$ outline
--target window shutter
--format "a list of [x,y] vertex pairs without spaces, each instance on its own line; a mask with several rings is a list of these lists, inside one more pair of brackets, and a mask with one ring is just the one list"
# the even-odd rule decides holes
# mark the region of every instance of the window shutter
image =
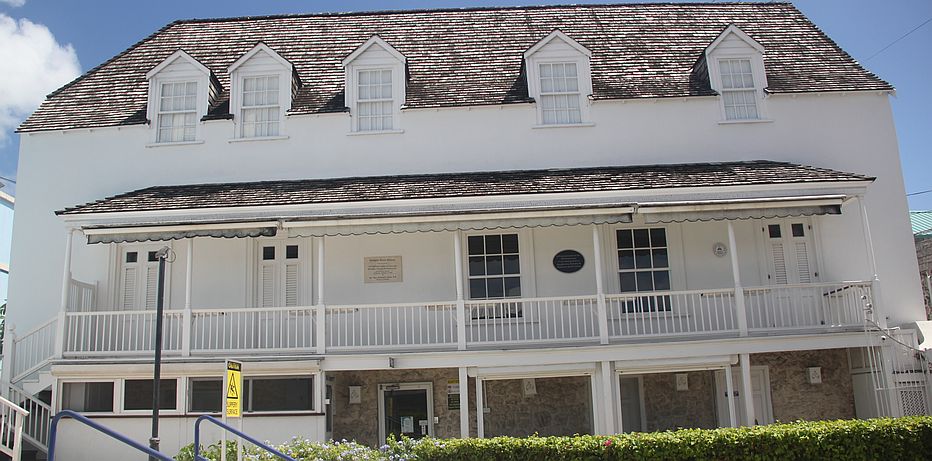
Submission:
[[157,263],[154,265],[149,265],[146,269],[145,292],[145,309],[156,309],[158,288],[158,266]]
[[808,242],[795,242],[795,249],[799,279],[799,283],[812,283],[812,271],[811,271],[808,253]]
[[286,264],[285,271],[285,307],[292,307],[297,306],[298,292],[298,266],[296,263]]
[[137,274],[137,267],[124,267],[123,271],[121,308],[124,310],[134,310],[136,303],[136,298],[137,286],[136,282]]
[[786,260],[784,252],[784,247],[783,243],[771,243],[771,254],[773,266],[773,278],[772,283],[777,284],[787,284],[787,275]]
[[275,307],[275,294],[276,290],[275,275],[275,268],[274,263],[263,263],[260,270],[260,297],[259,301],[260,307]]

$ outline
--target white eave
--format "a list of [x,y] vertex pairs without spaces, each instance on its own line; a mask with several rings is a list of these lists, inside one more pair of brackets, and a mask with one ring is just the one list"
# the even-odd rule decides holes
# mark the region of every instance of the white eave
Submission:
[[264,43],[260,42],[257,45],[243,55],[228,67],[227,71],[230,75],[238,68],[248,61],[252,57],[261,52],[265,52],[284,67],[288,69],[290,73],[294,68],[292,63],[280,55],[274,50]]
[[184,59],[206,75],[210,76],[211,72],[207,67],[202,64],[183,50],[179,49],[155,67],[146,73],[146,78],[150,80],[161,71],[178,59]]
[[765,48],[758,42],[734,24],[731,24],[724,29],[707,47],[705,51],[705,54],[707,58],[710,53],[730,34],[735,34],[740,39],[755,49],[762,54],[765,52]]
[[560,39],[575,49],[582,54],[588,57],[591,57],[591,51],[558,29],[556,29],[527,50],[524,54],[524,58],[527,59],[549,43],[555,39]]
[[383,49],[404,65],[406,62],[406,57],[376,34],[374,35],[364,43],[358,47],[342,61],[342,67],[346,67],[373,45],[377,45]]

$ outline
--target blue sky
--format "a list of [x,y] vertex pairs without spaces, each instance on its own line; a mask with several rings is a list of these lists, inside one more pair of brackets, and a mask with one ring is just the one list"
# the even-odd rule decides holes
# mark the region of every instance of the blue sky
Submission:
[[[875,56],[878,51],[932,17],[932,0],[912,0],[871,1],[865,0],[801,0],[793,2],[818,26],[869,69],[893,84],[898,89],[892,103],[896,121],[907,191],[914,192],[932,189],[932,158],[929,154],[932,135],[932,85],[928,79],[932,72],[932,23],[927,24]],[[156,2],[132,2],[112,0],[54,2],[47,0],[0,0],[0,21],[11,18],[21,24],[23,19],[46,27],[67,53],[69,44],[79,60],[81,73],[90,69],[175,19],[329,11],[353,11],[493,5],[524,5],[544,3],[598,3],[579,0],[542,2],[523,0],[468,1],[464,0],[400,1],[255,1],[227,0],[223,2],[163,0]],[[7,131],[6,141],[0,136],[0,176],[15,177],[19,137]],[[932,209],[932,193],[910,197],[911,209]],[[14,71],[16,63],[0,61],[0,74]],[[3,57],[3,40],[0,36],[0,57]]]

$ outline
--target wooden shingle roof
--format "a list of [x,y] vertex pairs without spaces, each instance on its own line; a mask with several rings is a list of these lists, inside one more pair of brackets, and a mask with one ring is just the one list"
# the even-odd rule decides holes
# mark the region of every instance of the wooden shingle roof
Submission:
[[424,108],[529,102],[521,54],[557,28],[590,50],[594,100],[700,96],[713,94],[705,73],[694,70],[706,47],[730,24],[738,26],[766,48],[764,59],[770,93],[876,90],[892,90],[891,86],[858,64],[789,3],[718,3],[660,4],[640,4],[486,8],[319,14],[182,20],[170,24],[55,92],[20,127],[19,132],[141,124],[146,122],[147,83],[145,73],[181,48],[216,74],[225,90],[210,108],[209,118],[228,118],[229,77],[224,69],[261,41],[293,63],[302,84],[293,103],[291,115],[345,111],[341,60],[374,35],[378,35],[408,58],[407,107]]
[[874,181],[872,177],[828,169],[789,163],[760,160],[756,161],[552,169],[359,177],[320,179],[159,186],[141,189],[58,211],[62,215],[240,207],[383,201],[388,200],[494,196],[663,189],[669,188],[739,186],[779,184],[804,184],[857,181]]

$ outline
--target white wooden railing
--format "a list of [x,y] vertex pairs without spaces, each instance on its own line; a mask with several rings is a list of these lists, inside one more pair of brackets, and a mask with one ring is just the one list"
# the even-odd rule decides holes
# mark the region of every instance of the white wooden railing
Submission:
[[452,346],[457,343],[456,328],[456,303],[418,303],[327,306],[326,313],[327,350],[399,349]]
[[56,317],[22,335],[14,335],[11,342],[12,350],[8,355],[12,360],[7,365],[11,367],[11,380],[15,382],[42,368],[55,354],[54,343],[58,319]]
[[26,391],[10,384],[9,389],[9,400],[28,412],[24,419],[23,430],[23,437],[38,448],[46,452],[48,446],[51,420],[53,415],[51,406],[31,395]]
[[666,291],[662,292],[620,294],[606,296],[609,337],[614,339],[632,337],[690,335],[716,333],[732,333],[738,331],[735,295],[734,289],[717,290]]
[[191,329],[190,348],[192,352],[215,353],[246,350],[269,352],[308,349],[312,349],[315,344],[315,312],[313,307],[292,307],[284,308],[212,309],[191,311]]
[[[140,311],[78,312],[69,312],[65,314],[65,335],[63,345],[63,357],[128,354],[153,351],[155,334],[155,310]],[[163,350],[167,353],[181,352],[182,335],[190,333],[187,328],[183,328],[183,312],[176,310],[165,311],[163,327]]]
[[96,304],[96,295],[97,287],[96,283],[90,283],[82,282],[71,278],[69,285],[67,310],[70,312],[83,312],[92,310]]
[[529,298],[519,299],[472,301],[465,303],[466,313],[466,344],[484,345],[546,342],[563,342],[597,340],[599,336],[597,313],[597,298],[593,296],[576,297]]
[[[290,307],[175,310],[166,311],[163,347],[167,354],[282,353],[311,353],[430,349],[466,349],[486,346],[576,342],[596,344],[644,337],[727,336],[769,332],[862,327],[864,306],[871,300],[871,282],[838,282],[745,288],[631,293],[606,295],[447,302]],[[155,312],[146,311],[65,312],[62,356],[142,355],[153,350]],[[53,354],[48,345],[55,329],[54,320],[16,341],[16,347],[27,341],[36,346],[17,353],[13,366],[19,377]],[[746,307],[744,313],[737,311],[742,298]]]
[[14,461],[21,460],[24,419],[29,415],[29,412],[10,401],[0,396],[0,453],[6,454]]
[[787,330],[800,329],[849,327],[861,327],[864,322],[864,308],[867,300],[872,299],[871,282],[845,282],[787,285],[744,288],[749,331]]

